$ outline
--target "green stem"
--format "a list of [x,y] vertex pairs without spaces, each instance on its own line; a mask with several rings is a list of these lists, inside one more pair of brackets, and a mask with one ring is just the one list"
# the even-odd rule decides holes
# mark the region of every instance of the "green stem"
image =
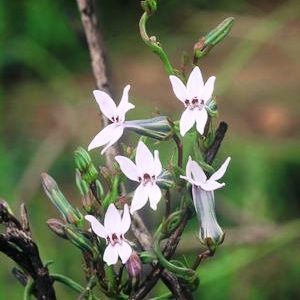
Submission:
[[147,46],[149,46],[152,51],[158,55],[161,60],[168,75],[178,75],[174,68],[172,66],[168,57],[166,53],[163,49],[158,41],[156,41],[156,37],[154,36],[149,37],[147,33],[146,26],[146,24],[150,16],[147,12],[144,12],[139,22],[139,26],[140,32],[141,37]]
[[168,292],[169,293],[166,293],[162,295],[155,297],[154,297],[148,300],[160,300],[173,299],[173,297],[172,293]]
[[[79,293],[83,293],[85,290],[85,288],[73,280],[68,277],[65,276],[60,274],[54,273],[56,274],[50,274],[51,278],[55,281],[59,282],[69,287],[75,291]],[[92,296],[91,300],[100,300],[98,297]]]
[[28,282],[25,287],[23,298],[23,300],[30,300],[31,298],[31,297],[33,290],[34,285],[34,281],[28,281]]

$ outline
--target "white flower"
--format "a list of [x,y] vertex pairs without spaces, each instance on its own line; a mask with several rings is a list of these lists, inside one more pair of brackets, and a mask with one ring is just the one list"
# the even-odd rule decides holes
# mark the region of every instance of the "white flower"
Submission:
[[196,127],[198,132],[202,135],[207,121],[208,115],[205,106],[211,98],[213,92],[216,76],[211,76],[204,85],[202,75],[199,67],[195,67],[188,78],[186,87],[183,82],[177,77],[173,75],[169,76],[173,89],[175,96],[184,104],[186,108],[181,117],[180,122],[180,132],[183,137],[193,126],[196,121]]
[[153,210],[157,210],[157,205],[161,198],[162,194],[160,189],[156,183],[158,177],[162,171],[162,166],[159,157],[159,153],[156,149],[154,152],[154,158],[150,151],[144,143],[140,141],[137,147],[135,160],[136,164],[135,164],[129,159],[123,156],[116,156],[115,159],[119,164],[122,171],[128,178],[134,181],[140,182],[140,184],[135,191],[132,201],[130,211],[131,213],[142,208],[146,204],[149,198],[150,206]]
[[89,145],[87,150],[90,150],[101,146],[106,145],[101,152],[102,154],[112,145],[119,140],[123,133],[125,126],[124,124],[125,120],[125,114],[130,110],[136,107],[128,101],[128,93],[130,88],[130,84],[124,87],[122,98],[118,106],[118,108],[111,97],[106,93],[102,91],[98,90],[93,91],[94,96],[102,112],[112,123],[107,126],[103,129],[97,134]]
[[225,173],[231,159],[229,156],[219,169],[207,179],[206,175],[203,170],[196,161],[193,161],[190,156],[186,168],[186,176],[179,176],[192,184],[192,195],[195,208],[200,225],[199,236],[201,242],[205,244],[211,249],[212,249],[223,241],[224,237],[224,233],[217,221],[215,213],[215,207],[214,190],[218,189],[226,185],[223,183],[219,183],[218,181]]
[[104,227],[93,215],[86,215],[85,219],[91,223],[91,227],[94,233],[100,237],[106,239],[107,245],[103,255],[103,259],[108,265],[112,265],[117,263],[119,255],[124,265],[129,258],[133,250],[124,237],[124,234],[130,229],[131,221],[128,206],[129,205],[125,205],[122,220],[120,214],[114,204],[110,204],[105,215],[104,222]]
[[207,179],[207,177],[203,170],[198,164],[197,162],[192,160],[190,156],[186,167],[186,176],[179,176],[182,178],[186,180],[192,184],[198,186],[202,189],[206,191],[212,191],[220,188],[226,185],[224,184],[226,183],[219,183],[217,180],[221,179],[225,173],[229,163],[231,159],[232,158],[228,157],[219,169]]

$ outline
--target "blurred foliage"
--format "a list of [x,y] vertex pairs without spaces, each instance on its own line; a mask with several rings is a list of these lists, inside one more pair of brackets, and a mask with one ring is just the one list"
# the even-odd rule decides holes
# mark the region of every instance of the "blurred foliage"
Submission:
[[[201,299],[296,299],[300,297],[299,281],[299,222],[300,214],[299,189],[300,165],[298,117],[295,113],[299,107],[299,88],[297,79],[300,75],[296,70],[299,65],[299,18],[285,16],[288,20],[280,24],[284,30],[277,32],[272,31],[257,54],[245,58],[237,52],[234,61],[243,62],[237,72],[226,64],[228,56],[241,42],[247,54],[249,45],[257,45],[254,33],[248,40],[248,29],[259,28],[259,21],[278,8],[290,7],[295,3],[295,13],[299,6],[297,1],[281,1],[193,0],[187,1],[174,0],[160,2],[159,12],[151,22],[150,32],[158,34],[168,52],[174,57],[180,55],[180,50],[191,50],[194,42],[224,17],[234,15],[237,21],[231,38],[212,52],[203,63],[204,74],[216,73],[218,86],[224,84],[228,87],[216,96],[223,118],[230,123],[230,128],[222,153],[215,162],[218,166],[229,153],[233,159],[226,179],[226,189],[216,194],[220,223],[228,227],[227,238],[215,257],[200,267],[201,283],[199,293]],[[85,146],[98,129],[97,108],[90,94],[93,85],[89,68],[89,58],[75,1],[32,0],[18,1],[0,0],[0,138],[0,196],[6,198],[14,208],[19,206],[20,201],[27,201],[34,235],[39,242],[44,260],[56,259],[51,270],[67,274],[80,282],[84,280],[80,271],[79,253],[65,242],[57,239],[47,228],[46,220],[57,215],[42,193],[39,184],[39,173],[46,170],[57,179],[66,196],[75,194],[75,178],[72,153],[79,144]],[[131,95],[138,109],[129,114],[132,119],[145,115],[145,111],[154,111],[154,105],[177,118],[180,108],[169,92],[169,83],[158,61],[144,46],[139,37],[137,23],[141,12],[138,1],[115,0],[111,1],[97,1],[118,92],[126,82],[136,83]],[[0,287],[0,299],[20,299],[23,289],[16,281],[9,271],[14,265],[1,254]],[[251,230],[244,235],[238,234],[247,225],[264,228],[265,224],[271,226],[272,230],[251,239],[253,234]],[[75,294],[58,286],[59,299],[74,299]],[[162,159],[168,159],[174,146],[170,144],[162,147]],[[189,226],[191,237],[194,241],[199,229],[194,220]],[[280,17],[263,24],[275,28]],[[92,155],[96,164],[102,162],[96,150]],[[195,252],[197,248],[184,249],[184,254]],[[149,213],[149,226],[153,221],[154,214]],[[79,203],[79,193],[77,198],[68,200]],[[219,67],[225,80],[218,76]]]

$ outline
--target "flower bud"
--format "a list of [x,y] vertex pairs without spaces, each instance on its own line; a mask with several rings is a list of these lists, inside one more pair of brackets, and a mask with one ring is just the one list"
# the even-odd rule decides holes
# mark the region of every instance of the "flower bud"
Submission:
[[206,109],[210,117],[215,117],[217,115],[218,111],[217,105],[215,101],[216,100],[212,98],[209,102],[206,107]]
[[132,253],[128,260],[127,260],[126,264],[126,268],[130,276],[135,278],[139,276],[140,273],[141,275],[142,269],[142,264],[140,259],[136,251],[132,251]]
[[83,179],[89,184],[97,179],[98,175],[98,172],[96,168],[93,164],[91,158],[89,154],[86,150],[81,147],[78,147],[76,151],[74,152],[74,156],[75,164],[78,169],[82,175]]
[[67,239],[67,237],[65,233],[64,228],[65,224],[59,220],[54,218],[50,219],[47,222],[48,227],[56,234],[60,237],[66,239]]
[[222,229],[219,225],[216,218],[215,211],[215,204],[214,195],[213,191],[205,191],[198,186],[192,185],[192,192],[194,204],[197,215],[200,225],[199,237],[201,242],[207,246],[213,252],[217,246],[223,242],[224,238],[224,233]]
[[67,222],[72,223],[78,225],[82,223],[83,221],[83,217],[79,210],[71,206],[71,205],[60,190],[57,184],[53,178],[46,173],[42,173],[41,175],[42,179],[42,184],[45,192],[48,197],[58,210]]
[[172,128],[168,119],[166,116],[160,116],[153,118],[149,119],[137,120],[129,121],[125,121],[124,124],[127,129],[135,132],[141,135],[150,137],[159,140],[165,140],[170,138],[173,134]]
[[75,175],[75,179],[78,190],[79,189],[81,196],[86,196],[88,194],[89,190],[89,186],[87,182],[83,179],[82,178],[80,171],[77,169],[76,168]]
[[141,1],[141,5],[145,12],[149,15],[153,14],[157,9],[157,0],[144,0],[146,1]]
[[212,30],[204,37],[200,38],[200,39],[194,46],[194,57],[197,59],[201,58],[207,54],[212,48],[220,42],[227,36],[230,31],[232,27],[234,22],[234,18],[232,17],[228,17],[230,18],[227,18],[223,21],[216,27]]
[[70,224],[64,226],[64,231],[67,238],[69,240],[77,247],[83,251],[85,251],[89,252],[93,254],[95,253],[95,250],[91,241],[87,236],[87,234],[83,231]]

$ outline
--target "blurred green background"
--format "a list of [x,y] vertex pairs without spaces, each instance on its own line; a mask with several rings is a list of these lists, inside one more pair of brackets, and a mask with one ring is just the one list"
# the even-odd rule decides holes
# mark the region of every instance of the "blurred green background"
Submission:
[[[201,284],[195,299],[300,299],[300,258],[299,254],[300,238],[300,154],[299,150],[300,6],[299,1],[211,0],[161,0],[157,14],[150,21],[149,32],[158,36],[176,66],[180,66],[181,51],[191,54],[194,43],[204,34],[228,16],[235,16],[236,22],[231,34],[202,61],[200,66],[206,79],[211,75],[217,75],[215,91],[221,119],[229,122],[230,128],[221,152],[215,161],[218,166],[226,155],[232,156],[232,163],[226,175],[226,188],[216,193],[217,209],[220,224],[226,229],[226,239],[214,258],[204,263],[199,269]],[[27,204],[34,236],[38,242],[43,260],[56,260],[50,270],[66,274],[83,283],[80,253],[64,240],[60,240],[47,229],[46,219],[59,216],[41,191],[40,172],[47,171],[56,179],[71,202],[79,204],[80,197],[74,183],[73,152],[78,145],[86,146],[99,130],[99,111],[91,93],[94,85],[90,69],[88,53],[75,1],[34,0],[18,1],[0,0],[0,7],[0,182],[0,197],[6,199],[16,211],[22,201]],[[137,109],[129,113],[129,119],[147,117],[157,109],[178,119],[182,107],[172,93],[168,79],[158,58],[151,53],[139,38],[138,23],[141,12],[138,1],[98,1],[98,9],[112,70],[115,92],[119,96],[125,83],[132,84],[130,96]],[[1,253],[0,284],[0,299],[22,299],[23,288],[16,282],[10,271],[14,264]],[[179,247],[179,256],[199,253],[199,248],[197,223],[195,219],[188,227],[188,231]],[[75,299],[77,295],[57,285],[58,299]],[[91,153],[96,162],[101,161],[97,150]],[[170,148],[161,155],[167,159]],[[161,293],[165,288],[161,285],[157,293]],[[154,216],[151,211],[148,222]]]

